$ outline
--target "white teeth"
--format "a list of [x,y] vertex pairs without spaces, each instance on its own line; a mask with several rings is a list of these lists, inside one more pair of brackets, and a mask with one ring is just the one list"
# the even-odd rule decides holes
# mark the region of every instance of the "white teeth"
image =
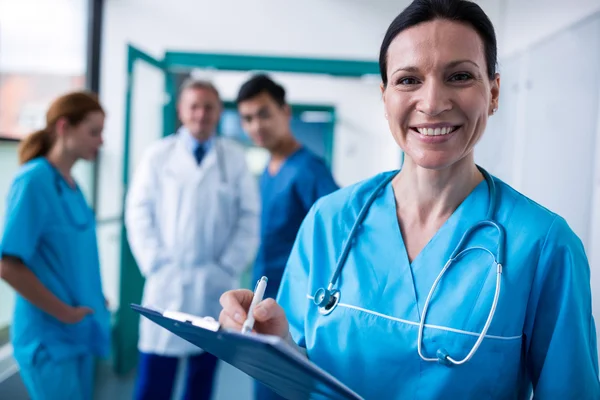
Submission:
[[446,135],[454,131],[456,129],[453,127],[445,127],[441,128],[417,128],[418,132],[423,135],[428,136],[435,136]]

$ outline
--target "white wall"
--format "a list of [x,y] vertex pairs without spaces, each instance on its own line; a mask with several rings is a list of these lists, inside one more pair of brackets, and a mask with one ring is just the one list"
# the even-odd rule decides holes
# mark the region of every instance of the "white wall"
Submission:
[[600,10],[600,1],[594,0],[499,0],[500,5],[502,30],[500,38],[501,44],[501,56],[511,55],[555,33],[563,30]]
[[87,42],[86,37],[87,21],[86,16],[88,0],[54,0],[50,1],[30,0],[0,0],[0,58],[0,70],[21,73],[41,73],[80,74],[85,71],[86,63],[85,55]]

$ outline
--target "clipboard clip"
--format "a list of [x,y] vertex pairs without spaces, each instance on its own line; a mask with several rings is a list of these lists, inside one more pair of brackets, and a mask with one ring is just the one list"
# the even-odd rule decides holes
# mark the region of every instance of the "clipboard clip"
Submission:
[[199,317],[188,314],[182,312],[174,311],[166,311],[163,313],[163,317],[175,320],[185,323],[189,323],[195,326],[215,332],[217,332],[220,328],[220,323],[211,317]]

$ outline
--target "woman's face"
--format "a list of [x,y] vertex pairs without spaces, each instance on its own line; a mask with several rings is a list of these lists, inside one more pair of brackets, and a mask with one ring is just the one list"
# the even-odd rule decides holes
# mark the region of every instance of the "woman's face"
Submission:
[[101,111],[93,111],[88,114],[85,119],[75,126],[69,126],[69,129],[65,131],[64,139],[65,141],[65,147],[70,154],[76,159],[82,159],[92,161],[96,159],[100,148],[103,143],[102,130],[103,132],[105,116]]
[[446,20],[434,20],[410,28],[402,32],[392,41],[387,53],[387,71],[388,83],[382,90],[387,120],[395,140],[408,156],[420,167],[436,170],[448,168],[471,153],[474,146],[482,136],[488,117],[498,105],[500,79],[498,75],[490,82],[487,71],[483,42],[475,30],[468,25]]

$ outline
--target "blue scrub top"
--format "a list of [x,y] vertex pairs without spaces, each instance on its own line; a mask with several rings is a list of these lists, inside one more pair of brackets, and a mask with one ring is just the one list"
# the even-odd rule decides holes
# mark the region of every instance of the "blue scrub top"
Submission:
[[260,185],[262,205],[261,222],[261,241],[253,271],[253,278],[256,282],[263,275],[269,279],[265,296],[275,298],[277,293],[283,272],[301,224],[306,215],[315,202],[321,197],[338,189],[330,171],[322,160],[305,148],[301,148],[289,156],[275,175],[271,175],[267,167],[260,178]]
[[17,295],[11,332],[15,358],[23,365],[31,362],[41,345],[45,347],[53,359],[58,360],[89,353],[104,357],[110,353],[110,315],[105,306],[102,288],[94,216],[79,188],[72,188],[45,158],[37,158],[23,165],[18,172],[8,194],[5,226],[0,247],[2,254],[20,258],[45,286],[62,301],[72,306],[86,306],[94,309],[94,314],[86,317],[78,324],[64,324],[31,304],[21,296]]
[[[318,201],[304,221],[288,262],[278,298],[289,320],[291,335],[298,344],[306,348],[308,358],[367,399],[488,399],[529,399],[531,389],[539,399],[599,399],[600,393],[596,333],[592,311],[589,264],[582,243],[563,219],[496,179],[498,205],[495,218],[506,230],[506,250],[498,305],[487,335],[471,360],[462,365],[450,367],[420,359],[417,349],[419,323],[430,288],[466,230],[486,217],[489,200],[488,187],[485,181],[477,186],[412,262],[408,258],[396,215],[396,201],[391,183],[382,191],[371,207],[351,249],[336,286],[341,292],[340,303],[328,316],[321,315],[313,301],[316,289],[327,287],[351,228],[365,202],[388,173],[340,190]],[[435,358],[438,349],[445,349],[455,360],[462,360],[472,348],[488,317],[496,289],[496,269],[489,253],[476,249],[453,263],[440,281],[429,305],[422,344],[425,357]],[[488,227],[476,231],[468,241],[469,247],[481,246],[495,253],[498,237],[496,229]]]

